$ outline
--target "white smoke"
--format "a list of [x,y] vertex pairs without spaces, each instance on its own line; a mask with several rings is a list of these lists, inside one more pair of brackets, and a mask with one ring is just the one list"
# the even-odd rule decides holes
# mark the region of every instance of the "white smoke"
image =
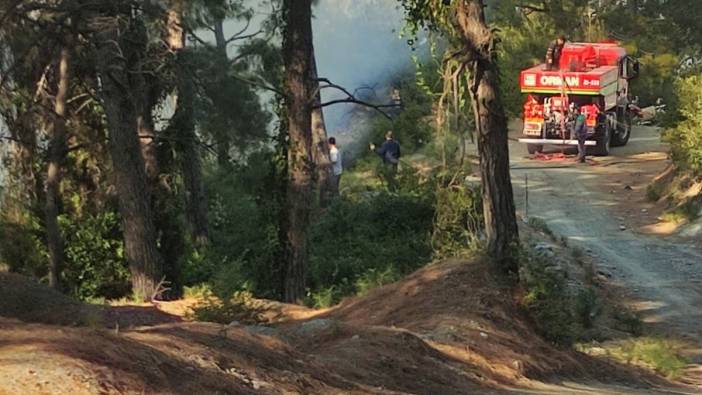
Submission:
[[[411,65],[413,51],[407,43],[407,38],[400,38],[404,24],[403,11],[396,0],[320,0],[313,11],[313,28],[315,51],[319,76],[327,78],[352,92],[361,87],[376,87],[379,100],[387,99],[388,88],[384,83],[400,70]],[[343,134],[349,120],[348,114],[355,105],[340,104],[324,108],[325,121],[330,134]],[[327,101],[345,96],[331,89],[324,89],[322,93],[322,100]]]

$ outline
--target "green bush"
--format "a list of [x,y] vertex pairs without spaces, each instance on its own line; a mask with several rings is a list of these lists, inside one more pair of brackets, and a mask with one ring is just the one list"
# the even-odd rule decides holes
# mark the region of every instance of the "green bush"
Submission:
[[366,273],[362,274],[356,281],[355,285],[356,291],[358,295],[364,295],[374,289],[396,281],[400,279],[401,275],[396,271],[392,265],[381,270],[373,268],[369,269]]
[[341,286],[333,285],[326,288],[322,288],[308,294],[305,303],[308,306],[315,308],[328,308],[338,303],[342,297],[350,293],[349,288],[344,286],[345,284]]
[[697,176],[702,177],[702,89],[699,88],[702,83],[702,74],[700,74],[680,79],[676,85],[679,102],[678,111],[682,119],[676,126],[667,130],[664,135],[666,141],[671,144],[671,151],[672,157],[676,164],[695,173]]
[[522,260],[520,271],[520,278],[527,293],[523,301],[526,307],[534,318],[537,330],[547,339],[557,344],[570,345],[578,338],[579,330],[573,309],[575,304],[566,287],[566,280],[563,274],[552,265],[548,259],[541,257],[527,257]]
[[632,334],[635,336],[640,336],[643,332],[643,322],[639,314],[636,313],[629,310],[620,308],[614,312],[613,317],[615,320],[615,328]]
[[249,290],[258,297],[277,298],[279,290],[279,279],[276,263],[278,248],[277,219],[278,207],[273,197],[269,176],[271,171],[270,155],[263,153],[249,158],[248,164],[238,169],[221,170],[207,174],[206,183],[209,195],[210,244],[204,248],[190,248],[182,264],[184,285],[189,286],[208,282],[218,297],[225,299],[236,291]]
[[236,292],[229,297],[225,299],[214,298],[212,294],[205,293],[203,302],[193,308],[193,318],[198,321],[214,322],[224,324],[228,324],[233,321],[237,321],[244,324],[255,324],[262,321],[260,304],[254,299],[252,294],[248,292]]
[[553,239],[556,237],[553,232],[548,225],[542,218],[536,217],[529,217],[528,222],[529,226],[543,233]]
[[83,300],[102,298],[112,299],[122,297],[128,294],[130,288],[129,279],[129,270],[124,255],[124,246],[121,238],[120,219],[116,212],[107,211],[96,215],[88,215],[84,218],[76,219],[66,216],[60,216],[59,221],[65,240],[65,268],[63,272],[63,279],[71,294]]
[[644,365],[670,378],[676,378],[680,376],[689,363],[682,355],[689,346],[679,341],[669,339],[645,337],[641,338],[629,339],[621,342],[615,346],[608,349],[608,354],[616,359],[629,363]]
[[436,206],[432,236],[432,244],[434,255],[437,259],[460,256],[472,253],[481,248],[480,236],[484,228],[481,187],[479,185],[473,186],[463,184],[439,189],[436,193]]
[[590,287],[579,292],[576,298],[575,305],[575,312],[580,324],[585,328],[592,328],[594,320],[599,313],[600,305],[596,292]]
[[47,259],[49,254],[43,241],[44,237],[42,226],[37,218],[31,215],[27,218],[17,222],[4,217],[0,218],[0,262],[12,272],[20,273],[35,278],[42,278],[46,276],[48,271]]
[[[378,192],[370,196],[353,199],[344,197],[337,200],[329,209],[313,226],[310,233],[310,255],[308,275],[308,284],[313,296],[326,289],[326,295],[333,294],[335,303],[342,296],[351,294],[383,277],[387,280],[390,267],[398,276],[410,273],[428,262],[431,258],[430,234],[432,225],[433,209],[431,202],[424,198],[411,194],[392,194],[384,192]],[[331,286],[335,286],[334,290],[329,290]]]

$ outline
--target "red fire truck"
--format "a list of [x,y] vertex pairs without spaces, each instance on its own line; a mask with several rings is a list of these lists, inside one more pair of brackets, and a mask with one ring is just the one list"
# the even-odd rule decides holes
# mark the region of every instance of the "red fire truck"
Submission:
[[563,46],[557,70],[549,70],[542,64],[522,71],[520,77],[521,93],[528,94],[523,109],[523,137],[518,140],[527,144],[529,153],[533,154],[542,151],[544,145],[570,146],[577,145],[577,140],[572,134],[573,110],[576,105],[586,117],[587,135],[586,144],[594,155],[608,155],[612,146],[621,146],[626,145],[631,135],[632,113],[629,83],[639,74],[639,62],[627,54],[624,48],[614,43],[568,43]]

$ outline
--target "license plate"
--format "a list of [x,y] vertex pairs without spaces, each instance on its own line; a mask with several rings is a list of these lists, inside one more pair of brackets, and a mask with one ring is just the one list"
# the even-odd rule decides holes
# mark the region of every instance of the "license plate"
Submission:
[[531,136],[541,136],[542,124],[533,122],[526,122],[524,126],[524,135]]

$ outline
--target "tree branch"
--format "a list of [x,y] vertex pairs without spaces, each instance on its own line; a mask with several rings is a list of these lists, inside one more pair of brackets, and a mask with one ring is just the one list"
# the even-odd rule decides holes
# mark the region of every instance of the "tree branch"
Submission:
[[515,6],[521,9],[522,9],[525,15],[528,15],[534,12],[547,12],[549,11],[547,7],[544,4],[540,7],[529,4],[518,4]]
[[260,28],[257,32],[249,34],[243,35],[248,29],[250,27],[251,19],[247,19],[245,27],[241,30],[233,35],[228,39],[225,42],[227,45],[233,42],[238,40],[242,40],[254,37],[262,33],[263,33],[264,29]]
[[284,92],[274,87],[269,85],[264,82],[249,80],[245,78],[236,75],[235,73],[230,76],[235,79],[253,86],[262,89],[275,93],[281,96],[285,96]]
[[375,110],[388,119],[393,119],[389,114],[382,110],[384,108],[397,108],[401,106],[398,104],[374,104],[359,99],[352,93],[343,87],[333,83],[328,78],[318,78],[316,81],[326,83],[326,85],[320,85],[311,97],[316,97],[320,90],[327,88],[337,89],[347,95],[347,97],[343,99],[338,99],[315,105],[313,105],[313,108],[321,108],[336,104],[340,104],[345,103],[361,105]]

